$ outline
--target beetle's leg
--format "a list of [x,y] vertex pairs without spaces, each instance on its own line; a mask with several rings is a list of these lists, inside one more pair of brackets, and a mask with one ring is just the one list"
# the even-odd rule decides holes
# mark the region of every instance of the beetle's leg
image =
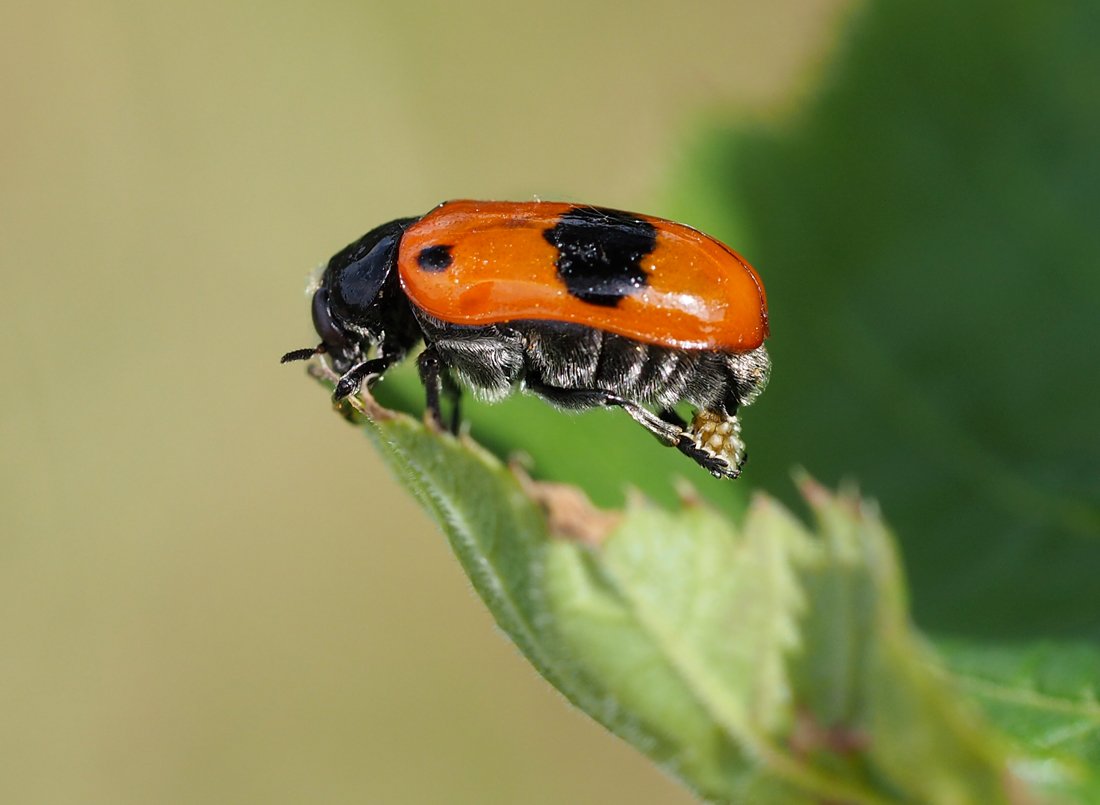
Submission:
[[595,389],[564,389],[545,385],[529,376],[524,383],[530,391],[563,408],[578,410],[603,406],[620,407],[637,422],[665,445],[675,447],[716,477],[738,478],[745,459],[744,445],[740,440],[740,426],[736,419],[722,411],[703,411],[698,413],[690,426],[672,409],[664,409],[659,416],[638,403],[607,391]]
[[357,392],[364,382],[369,384],[378,378],[394,363],[402,357],[398,354],[386,355],[356,364],[341,376],[335,387],[333,395],[333,401],[338,402]]
[[676,445],[682,434],[682,428],[673,423],[667,422],[638,403],[607,391],[598,389],[567,389],[546,385],[529,375],[525,380],[525,387],[533,393],[562,408],[573,410],[583,410],[598,407],[621,407],[637,422],[661,441],[670,447]]
[[425,388],[426,398],[426,413],[430,418],[432,423],[441,431],[444,427],[441,406],[441,396],[445,396],[451,404],[451,414],[449,426],[450,433],[457,434],[460,426],[460,406],[461,390],[444,363],[435,345],[427,345],[418,358],[418,370],[421,381]]
[[458,434],[461,423],[460,409],[461,395],[461,389],[455,381],[450,372],[444,371],[441,374],[443,394],[447,397],[451,404],[450,430],[452,434]]
[[440,404],[441,390],[444,384],[443,377],[443,363],[434,345],[428,345],[421,353],[418,359],[418,368],[420,379],[425,388],[426,400],[426,415],[431,423],[439,430],[443,430],[444,426]]
[[736,417],[738,411],[741,405],[741,401],[735,390],[731,389],[727,394],[724,401],[723,408],[727,416]]
[[658,415],[660,419],[667,423],[672,424],[683,430],[687,428],[687,422],[678,412],[671,408],[661,409]]
[[655,414],[638,403],[606,392],[604,405],[620,407],[639,424],[667,446],[677,446],[683,438],[683,428],[675,422],[670,422]]

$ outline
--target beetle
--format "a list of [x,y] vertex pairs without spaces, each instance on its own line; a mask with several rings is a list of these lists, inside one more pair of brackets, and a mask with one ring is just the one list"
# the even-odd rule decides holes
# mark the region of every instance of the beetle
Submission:
[[[771,365],[764,343],[769,333],[766,295],[759,275],[741,256],[717,240],[687,226],[659,218],[593,206],[550,202],[489,202],[464,200],[445,202],[421,217],[401,218],[379,226],[335,254],[326,265],[312,300],[312,321],[321,340],[318,346],[287,352],[282,363],[325,354],[339,377],[333,396],[337,402],[376,381],[423,342],[417,361],[430,419],[442,428],[441,394],[454,400],[452,429],[457,429],[459,386],[465,386],[481,399],[495,403],[520,388],[568,411],[618,406],[665,445],[676,447],[716,477],[738,478],[747,457],[737,413],[766,387]],[[697,408],[690,424],[674,408],[684,402]]]

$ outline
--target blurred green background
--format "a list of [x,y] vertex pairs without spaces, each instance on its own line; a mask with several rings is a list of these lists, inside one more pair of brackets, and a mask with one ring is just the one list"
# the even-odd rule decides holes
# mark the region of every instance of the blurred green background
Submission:
[[845,7],[838,1],[636,3],[627,8],[572,0],[547,6],[506,3],[39,3],[6,8],[0,141],[3,278],[0,319],[9,369],[1,399],[0,505],[0,802],[667,802],[688,799],[675,783],[564,704],[495,631],[434,527],[389,476],[361,436],[330,414],[320,389],[276,358],[312,340],[303,290],[307,273],[334,250],[381,221],[417,213],[448,197],[573,199],[670,215],[671,173],[702,110],[733,107],[759,114],[788,109],[810,84]]

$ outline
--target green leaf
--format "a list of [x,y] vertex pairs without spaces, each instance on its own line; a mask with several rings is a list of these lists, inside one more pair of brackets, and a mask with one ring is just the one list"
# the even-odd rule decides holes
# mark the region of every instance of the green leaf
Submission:
[[632,713],[649,734],[660,735],[677,750],[666,762],[712,797],[729,796],[752,769],[743,754],[775,753],[768,745],[764,730],[781,728],[790,694],[783,667],[784,657],[797,640],[796,615],[804,604],[786,552],[806,548],[799,533],[792,530],[772,541],[756,526],[743,541],[708,509],[689,510],[678,516],[635,502],[618,530],[597,551],[563,540],[549,546],[545,577],[547,605],[568,652],[601,685],[621,710]]
[[1088,785],[1081,788],[1083,801],[1100,801],[1100,780],[1096,779],[1096,769],[1100,769],[1100,650],[1095,645],[1055,643],[980,645],[955,641],[939,641],[937,647],[945,658],[945,674],[950,673],[961,690],[980,704],[990,722],[1028,748],[1028,759],[1019,762],[1023,774],[1043,775],[1049,758],[1075,758],[1076,776]]
[[1100,561],[1100,389],[1098,370],[1100,267],[1100,56],[1096,4],[1090,0],[1044,3],[985,0],[902,0],[861,5],[819,90],[793,118],[771,124],[714,125],[697,146],[672,205],[680,217],[728,239],[758,267],[769,291],[774,369],[771,386],[752,412],[750,483],[777,489],[796,462],[831,483],[853,474],[884,504],[901,537],[913,583],[917,620],[932,629],[962,636],[1100,638],[1100,587],[1093,578]]
[[[817,522],[812,532],[769,497],[757,495],[740,527],[698,500],[670,513],[635,496],[622,515],[597,512],[568,489],[525,481],[472,441],[434,433],[405,415],[374,409],[364,428],[411,491],[439,521],[457,556],[498,623],[542,675],[578,707],[641,750],[709,800],[761,802],[1010,802],[1026,790],[1078,791],[1084,773],[1058,746],[1031,756],[980,719],[907,620],[904,584],[889,535],[876,511],[849,492],[836,497],[810,481],[800,484]],[[1096,751],[1090,736],[1068,754]],[[584,532],[586,539],[571,538],[561,530]]]

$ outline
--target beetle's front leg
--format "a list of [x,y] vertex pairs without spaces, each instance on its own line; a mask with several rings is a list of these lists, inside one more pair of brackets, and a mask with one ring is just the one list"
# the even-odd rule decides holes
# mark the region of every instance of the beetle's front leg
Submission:
[[333,402],[339,402],[357,392],[363,383],[371,384],[404,355],[400,353],[384,354],[377,358],[367,360],[353,366],[341,376],[334,389]]

